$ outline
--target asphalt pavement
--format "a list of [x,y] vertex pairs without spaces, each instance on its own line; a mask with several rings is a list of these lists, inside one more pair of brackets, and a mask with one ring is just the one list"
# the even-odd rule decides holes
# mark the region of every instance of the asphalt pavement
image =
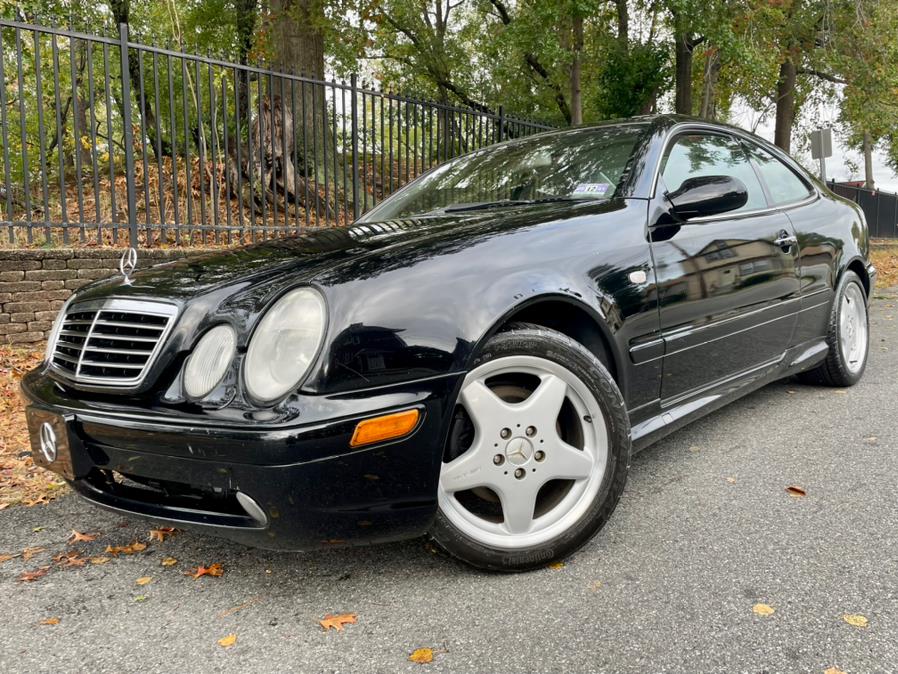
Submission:
[[[830,668],[852,673],[898,670],[898,292],[877,291],[873,306],[870,362],[863,382],[849,390],[820,389],[788,381],[771,385],[688,427],[636,456],[623,498],[604,531],[562,566],[514,576],[478,573],[438,554],[424,539],[380,547],[299,554],[258,551],[192,533],[179,533],[163,541],[146,541],[151,525],[98,510],[69,494],[46,506],[0,511],[0,553],[17,553],[27,547],[45,548],[26,561],[20,555],[0,564],[0,672],[185,672],[602,671],[615,672],[823,672]],[[107,564],[61,567],[51,557],[73,550],[82,557],[112,557]],[[317,624],[326,614],[356,613],[357,623],[326,632]],[[223,576],[194,579],[183,574],[194,566],[221,563]],[[136,540],[147,543],[146,550],[113,558],[106,546],[124,546]],[[418,648],[433,649],[433,663],[421,665],[407,659]],[[72,529],[100,535],[93,542],[65,543]],[[48,573],[31,583],[18,580],[21,573],[49,565]],[[234,634],[237,642],[227,649],[217,641]],[[789,495],[787,486],[802,487],[805,497]],[[754,612],[761,603],[774,609],[768,616]]]

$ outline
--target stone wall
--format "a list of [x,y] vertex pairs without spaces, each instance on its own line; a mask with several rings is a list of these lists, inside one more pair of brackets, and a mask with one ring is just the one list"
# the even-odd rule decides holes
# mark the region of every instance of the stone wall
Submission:
[[[74,290],[93,280],[118,274],[122,249],[88,249],[0,250],[0,340],[5,343],[28,345],[44,341],[58,311]],[[139,252],[138,269],[196,252],[179,249],[143,249]]]

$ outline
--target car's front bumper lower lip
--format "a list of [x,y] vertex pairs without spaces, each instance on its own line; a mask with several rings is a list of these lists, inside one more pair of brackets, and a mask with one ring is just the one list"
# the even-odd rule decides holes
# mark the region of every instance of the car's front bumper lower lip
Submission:
[[[188,423],[182,418],[163,419],[146,415],[100,412],[63,395],[50,379],[36,371],[26,376],[21,387],[29,405],[29,423],[33,438],[38,438],[40,424],[47,420],[68,447],[51,463],[40,449],[39,440],[33,442],[35,462],[63,475],[79,494],[98,505],[132,515],[139,515],[184,527],[198,527],[249,545],[277,549],[301,550],[330,545],[380,542],[418,536],[427,530],[436,512],[436,492],[443,441],[459,376],[450,376],[403,384],[364,398],[371,413],[283,428],[248,422],[243,427]],[[359,419],[412,407],[421,410],[421,420],[410,435],[394,441],[353,450],[349,443]]]

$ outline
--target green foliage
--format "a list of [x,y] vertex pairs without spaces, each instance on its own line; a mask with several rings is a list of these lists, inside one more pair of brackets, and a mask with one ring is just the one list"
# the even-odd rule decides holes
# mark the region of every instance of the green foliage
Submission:
[[670,80],[669,54],[667,50],[656,45],[635,43],[626,50],[616,43],[608,50],[600,72],[596,110],[596,114],[599,119],[607,119],[631,116],[647,112],[646,107],[661,90],[665,89]]

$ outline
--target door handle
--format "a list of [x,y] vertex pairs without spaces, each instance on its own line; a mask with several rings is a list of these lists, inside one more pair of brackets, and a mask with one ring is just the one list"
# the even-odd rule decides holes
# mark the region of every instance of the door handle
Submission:
[[789,234],[786,230],[781,230],[778,235],[778,236],[773,242],[774,244],[784,250],[784,252],[788,252],[792,247],[798,244],[798,240],[796,236]]

